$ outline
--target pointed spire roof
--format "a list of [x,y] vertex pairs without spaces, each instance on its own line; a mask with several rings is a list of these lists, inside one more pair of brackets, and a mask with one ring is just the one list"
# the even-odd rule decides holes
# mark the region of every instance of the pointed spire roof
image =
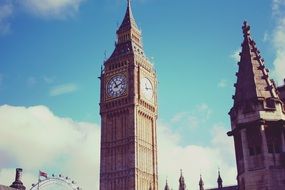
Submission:
[[127,9],[123,20],[117,32],[117,33],[122,32],[123,32],[132,28],[134,28],[138,29],[138,27],[134,18],[132,11],[131,4],[131,0],[127,0]]
[[218,177],[217,181],[218,185],[218,188],[222,188],[223,187],[222,182],[223,184],[223,181],[220,175],[220,169],[218,172]]
[[179,190],[186,190],[186,186],[183,174],[182,169],[181,170],[181,174],[179,180]]
[[131,0],[127,0],[127,7],[125,15],[121,25],[120,26],[116,33],[117,35],[117,39],[115,43],[115,49],[108,60],[106,62],[111,59],[115,58],[115,59],[120,56],[130,54],[136,54],[140,56],[144,59],[148,59],[147,58],[144,52],[143,47],[142,41],[141,32],[138,28],[132,13],[131,4]]
[[199,186],[199,190],[204,190],[204,183],[202,177],[202,175],[200,175]]
[[235,84],[236,90],[235,96],[233,97],[235,104],[239,104],[242,102],[246,102],[254,100],[264,100],[270,98],[274,98],[274,99],[278,98],[276,88],[273,81],[269,79],[269,71],[265,68],[264,61],[261,57],[260,52],[257,48],[255,41],[251,37],[249,24],[245,20],[242,27],[244,41],[243,39],[242,48],[240,55],[239,70],[237,74],[237,83]]
[[184,178],[182,168],[180,171],[180,176],[179,181],[180,183],[184,183]]
[[164,190],[170,190],[169,186],[168,185],[168,181],[166,179],[166,182]]

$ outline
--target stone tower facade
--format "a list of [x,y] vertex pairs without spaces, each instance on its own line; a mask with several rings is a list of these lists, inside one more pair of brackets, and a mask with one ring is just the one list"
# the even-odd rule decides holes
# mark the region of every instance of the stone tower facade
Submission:
[[109,59],[104,62],[100,78],[101,82],[101,95],[100,104],[101,126],[101,147],[100,170],[100,190],[158,190],[157,156],[157,129],[156,125],[157,115],[157,93],[156,89],[157,85],[156,73],[152,65],[145,55],[142,42],[141,32],[138,28],[132,13],[130,0],[128,0],[127,8],[124,19],[117,31],[117,40],[115,44],[115,49]]
[[266,68],[264,62],[256,45],[250,34],[250,27],[245,21],[242,30],[243,30],[244,38],[240,55],[239,69],[236,74],[237,79],[235,95],[233,96],[234,104],[229,113],[231,121],[232,130],[227,134],[233,136],[234,140],[238,177],[237,175],[239,190],[278,190],[284,189],[285,185],[285,122],[284,102],[282,102],[276,87],[274,81],[269,78],[269,72]]

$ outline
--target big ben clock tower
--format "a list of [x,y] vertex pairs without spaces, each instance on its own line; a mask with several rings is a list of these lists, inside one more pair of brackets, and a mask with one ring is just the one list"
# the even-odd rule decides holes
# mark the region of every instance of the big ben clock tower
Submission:
[[141,36],[141,32],[138,28],[132,13],[130,0],[128,1],[127,9],[122,23],[117,31],[117,40],[115,45],[115,49],[109,59],[105,61],[103,70],[100,77],[101,83],[100,116],[101,114],[101,147],[100,170],[100,190],[158,190],[157,162],[157,130],[156,126],[157,114],[157,93],[156,88],[157,84],[156,75],[152,65],[147,58],[144,53]]

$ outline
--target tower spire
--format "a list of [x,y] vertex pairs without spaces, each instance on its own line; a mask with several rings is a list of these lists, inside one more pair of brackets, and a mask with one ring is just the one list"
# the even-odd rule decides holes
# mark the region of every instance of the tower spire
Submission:
[[[250,27],[247,21],[244,21],[242,28],[243,34],[244,39],[242,45],[242,49],[240,53],[240,61],[238,62],[239,68],[237,75],[237,83],[235,84],[236,90],[235,96],[233,96],[235,106],[242,104],[240,103],[255,102],[270,99],[279,99],[275,85],[273,81],[269,79],[269,70],[265,68],[264,59],[262,58],[254,40],[251,38]],[[249,106],[247,112],[251,112],[250,107]]]
[[170,190],[168,183],[168,180],[166,178],[166,182],[164,190]]
[[116,32],[117,36],[117,39],[115,45],[115,49],[110,57],[111,58],[121,55],[126,54],[132,54],[136,53],[137,54],[143,58],[146,59],[146,57],[144,53],[141,34],[141,31],[139,30],[133,15],[131,5],[131,0],[127,0],[127,8],[125,14],[125,15],[121,24]]
[[117,33],[122,32],[124,32],[131,29],[132,28],[134,28],[138,30],[138,27],[135,20],[132,12],[131,1],[132,0],[127,0],[127,9],[123,20],[117,32]]
[[202,175],[200,175],[199,186],[199,190],[204,190],[204,183],[202,177]]
[[180,171],[179,185],[179,190],[186,190],[186,186],[183,174],[182,169]]
[[131,4],[131,0],[127,0],[127,6],[130,16],[131,19],[134,19],[132,12]]
[[[269,79],[269,72],[265,66],[264,61],[261,57],[260,52],[257,48],[256,44],[252,38],[249,24],[245,21],[242,27],[243,36],[242,49],[240,55],[239,68],[237,74],[237,82],[235,86],[234,104],[229,113],[231,121],[231,131],[227,134],[234,137],[237,169],[239,174],[237,178],[238,182],[242,189],[260,189],[261,183],[270,190],[282,189],[284,186],[282,180],[285,176],[284,167],[277,168],[272,166],[282,165],[282,161],[273,158],[281,156],[284,147],[283,134],[285,122],[285,111],[281,100],[278,94],[274,81]],[[217,180],[219,188],[217,189],[222,189],[222,179],[219,171]],[[262,173],[262,178],[267,179],[261,182],[260,179],[252,176],[258,176]],[[262,162],[255,162],[262,156]],[[271,176],[279,176],[278,178]]]
[[217,181],[218,185],[218,189],[221,189],[223,186],[222,182],[223,184],[223,181],[220,175],[220,168],[218,171],[218,176]]

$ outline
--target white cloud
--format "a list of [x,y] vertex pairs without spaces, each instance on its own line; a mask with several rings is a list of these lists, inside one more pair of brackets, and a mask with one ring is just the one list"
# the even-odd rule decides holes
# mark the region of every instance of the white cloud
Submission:
[[72,16],[76,13],[77,13],[81,4],[84,0],[34,0],[23,0],[22,2],[21,0],[21,5],[26,8],[26,10],[38,16],[48,18],[60,18],[60,19]]
[[9,20],[9,19],[13,14],[14,10],[14,6],[8,1],[2,5],[0,3],[0,35],[4,35],[10,32],[10,24],[8,20]]
[[219,89],[220,88],[224,88],[228,86],[228,84],[227,80],[223,79],[221,79],[218,84]]
[[50,96],[57,96],[65,94],[74,92],[78,90],[78,86],[76,84],[70,83],[71,84],[67,84],[56,86],[50,89],[50,93],[49,91]]
[[[1,158],[7,157],[8,162],[0,160],[0,180],[2,184],[9,185],[14,180],[15,170],[14,168],[19,166],[24,168],[23,181],[28,189],[31,183],[35,183],[37,179],[38,169],[50,172],[61,172],[75,180],[84,189],[98,189],[99,181],[99,163],[100,153],[99,149],[100,135],[100,129],[97,124],[77,122],[67,118],[62,118],[55,115],[45,106],[25,107],[14,107],[5,105],[0,107],[0,136],[1,134],[0,148]],[[206,146],[194,145],[180,146],[181,134],[171,130],[170,127],[162,123],[158,123],[158,162],[160,189],[162,189],[167,176],[171,188],[177,189],[180,169],[183,169],[184,176],[189,189],[196,189],[198,183],[200,172],[203,176],[206,187],[216,187],[217,171],[217,167],[221,168],[224,184],[235,184],[235,179],[236,173],[234,161],[234,149],[232,143],[232,139],[226,136],[226,131],[223,125],[219,124],[212,127],[212,140],[210,144]],[[200,110],[208,110],[207,106],[200,106]]]
[[273,3],[272,4],[273,15],[278,16],[282,15],[283,14],[282,9],[282,7],[285,6],[285,0],[272,0]]
[[171,120],[171,124],[185,129],[188,128],[188,129],[195,128],[199,127],[201,123],[203,123],[207,121],[211,115],[212,113],[212,111],[206,103],[204,103],[197,105],[194,109],[188,112],[180,112],[173,116]]
[[210,119],[209,118],[212,113],[212,110],[210,108],[206,103],[204,103],[197,105],[196,108],[199,113],[204,114],[205,114],[206,118],[206,119]]
[[205,187],[216,187],[217,173],[218,167],[220,167],[222,172],[222,176],[225,185],[236,184],[236,171],[234,161],[234,151],[232,141],[232,139],[226,136],[226,130],[221,126],[214,126],[212,132],[213,139],[210,145],[206,146],[192,145],[183,146],[179,145],[181,136],[173,131],[171,131],[167,125],[159,123],[158,128],[158,161],[160,189],[164,188],[166,177],[170,186],[174,189],[178,189],[178,181],[180,174],[180,169],[183,169],[183,171],[187,186],[190,189],[198,189],[199,175],[202,174],[205,183]]
[[[1,183],[8,185],[14,180],[14,168],[11,170],[11,165],[23,167],[24,171],[23,180],[26,186],[36,182],[38,170],[40,169],[52,172],[54,170],[69,176],[77,181],[81,185],[83,189],[92,189],[94,184],[98,184],[99,160],[99,128],[96,124],[77,122],[67,118],[61,118],[54,115],[47,107],[42,106],[28,107],[14,107],[6,105],[0,107],[0,131],[1,137],[0,146],[1,156],[5,156],[14,158],[13,163],[6,163],[6,168],[0,158],[0,169],[0,175]],[[91,179],[85,176],[93,176]]]
[[11,27],[10,18],[16,14],[13,13],[21,12],[22,9],[24,12],[29,13],[35,16],[48,19],[63,19],[67,18],[72,17],[77,13],[79,9],[81,4],[87,0],[2,0],[2,3],[0,3],[0,35],[4,35],[9,33],[11,31]]
[[276,26],[273,33],[273,44],[275,48],[276,52],[275,58],[273,62],[274,67],[273,72],[274,77],[280,85],[281,84],[282,84],[285,77],[285,8],[285,0],[273,0],[273,15],[275,16],[276,22]]
[[234,52],[233,51],[230,55],[230,59],[231,57],[235,62],[239,62],[240,61],[240,57],[239,53],[241,52],[241,48],[236,49]]

